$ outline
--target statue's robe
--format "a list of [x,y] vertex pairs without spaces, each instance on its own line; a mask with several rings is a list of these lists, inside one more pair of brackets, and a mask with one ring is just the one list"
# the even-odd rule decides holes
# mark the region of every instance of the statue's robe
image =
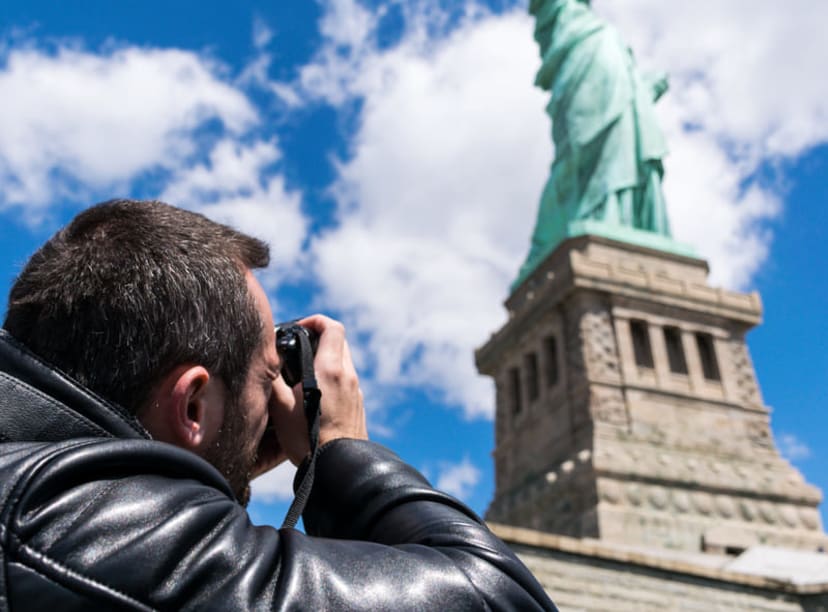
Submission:
[[551,118],[555,156],[542,197],[530,252],[519,278],[524,278],[559,243],[567,237],[570,222],[582,220],[592,220],[670,235],[661,185],[663,170],[661,159],[667,152],[665,140],[654,115],[655,83],[646,82],[637,70],[631,53],[614,28],[597,17],[586,4],[577,0],[533,0],[529,9],[536,17],[535,37],[540,46],[542,62],[535,84],[552,93],[547,111]]

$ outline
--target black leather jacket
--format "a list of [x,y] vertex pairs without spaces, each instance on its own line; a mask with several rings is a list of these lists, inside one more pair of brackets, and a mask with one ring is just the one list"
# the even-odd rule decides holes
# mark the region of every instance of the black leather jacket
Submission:
[[369,442],[342,439],[324,446],[319,457],[315,486],[303,518],[309,536],[295,530],[253,526],[245,510],[236,502],[224,479],[212,466],[191,453],[151,439],[136,420],[48,367],[0,330],[0,610],[206,609],[227,610],[377,610],[556,609],[530,573],[470,510],[452,498],[431,488],[422,476],[384,448]]

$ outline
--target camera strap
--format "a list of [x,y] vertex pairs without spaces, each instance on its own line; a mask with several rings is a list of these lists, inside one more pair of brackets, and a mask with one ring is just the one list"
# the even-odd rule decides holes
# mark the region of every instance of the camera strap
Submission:
[[294,528],[303,511],[309,497],[313,485],[318,448],[320,423],[320,408],[321,392],[316,381],[313,364],[314,355],[309,338],[306,334],[297,334],[301,347],[303,408],[308,427],[310,454],[305,471],[292,503],[284,520],[281,528]]

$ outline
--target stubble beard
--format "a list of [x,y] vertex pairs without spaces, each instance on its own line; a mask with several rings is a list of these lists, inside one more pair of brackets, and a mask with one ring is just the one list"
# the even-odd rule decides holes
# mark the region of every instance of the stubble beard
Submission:
[[238,403],[234,401],[226,407],[224,422],[218,432],[215,442],[205,451],[204,458],[223,474],[237,500],[242,506],[246,507],[250,501],[251,493],[250,483],[252,479],[253,469],[257,460],[256,446],[252,446],[252,441],[247,439],[247,419],[245,414]]

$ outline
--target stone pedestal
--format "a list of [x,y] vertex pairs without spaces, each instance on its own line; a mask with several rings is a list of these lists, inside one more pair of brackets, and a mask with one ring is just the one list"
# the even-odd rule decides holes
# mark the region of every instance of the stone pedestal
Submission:
[[822,496],[776,451],[769,427],[769,410],[763,403],[745,341],[746,332],[761,321],[760,296],[726,291],[708,286],[705,261],[592,236],[583,236],[563,242],[508,298],[509,321],[476,353],[478,369],[496,380],[496,491],[486,518],[501,523],[577,537],[599,538],[624,543],[686,550],[736,553],[755,544],[814,549],[828,546],[817,509]]

